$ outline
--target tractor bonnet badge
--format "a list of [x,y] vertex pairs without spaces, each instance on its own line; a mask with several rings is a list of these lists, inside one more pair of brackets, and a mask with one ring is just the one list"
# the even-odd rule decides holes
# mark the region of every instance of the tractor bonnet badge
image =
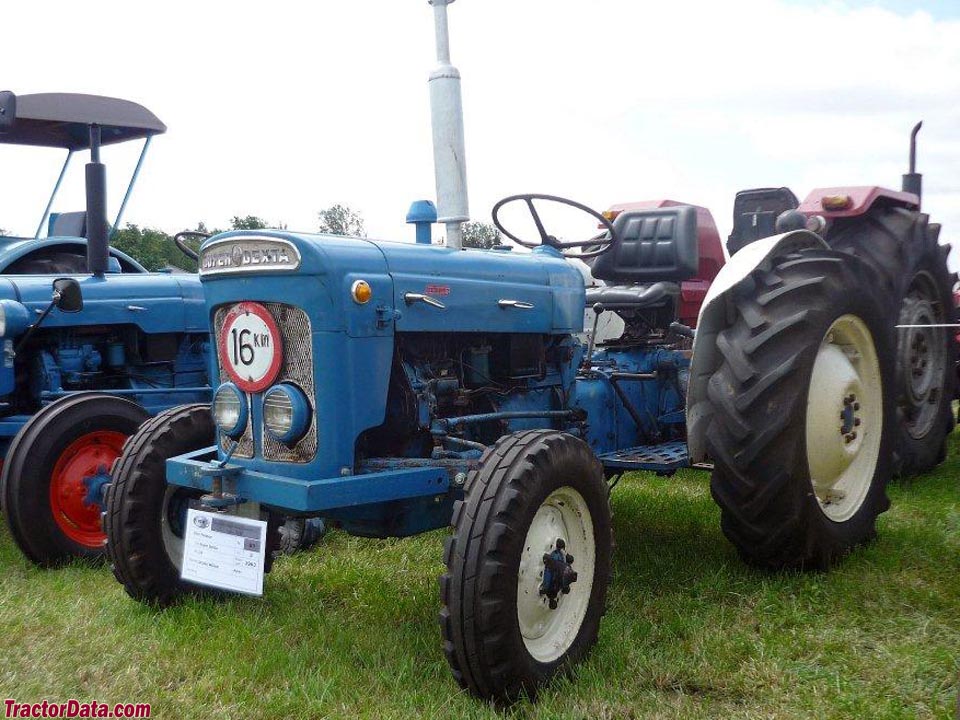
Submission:
[[214,241],[203,248],[200,255],[199,270],[201,276],[231,273],[297,270],[301,261],[300,253],[292,243],[277,238],[239,237]]

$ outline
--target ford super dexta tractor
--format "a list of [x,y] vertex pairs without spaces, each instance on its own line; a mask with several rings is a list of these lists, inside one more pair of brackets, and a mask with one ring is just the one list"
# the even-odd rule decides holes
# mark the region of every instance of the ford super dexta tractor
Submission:
[[[596,642],[611,570],[612,530],[609,494],[619,475],[632,470],[672,471],[712,462],[712,488],[725,534],[748,562],[767,568],[825,568],[874,535],[893,464],[895,340],[887,299],[874,267],[803,227],[755,240],[719,268],[715,230],[707,212],[682,203],[627,206],[607,216],[573,201],[531,193],[503,199],[492,212],[502,233],[530,252],[459,249],[460,225],[468,216],[458,73],[450,64],[446,33],[448,0],[434,0],[440,66],[431,76],[440,223],[446,225],[446,247],[277,231],[231,232],[208,239],[200,250],[200,273],[215,350],[211,370],[217,387],[212,404],[189,404],[160,413],[133,435],[115,466],[104,517],[113,572],[133,598],[159,606],[210,587],[258,594],[264,588],[262,539],[275,514],[319,515],[348,533],[372,537],[405,536],[451,525],[440,586],[441,645],[457,682],[481,698],[506,699],[533,694],[555,674],[576,664]],[[575,207],[602,224],[601,234],[571,242],[559,239],[540,212],[551,201]],[[580,342],[586,307],[599,319],[614,313],[624,325],[619,336]],[[513,202],[532,214],[535,236],[505,226],[503,208]],[[571,256],[586,262],[602,285],[588,289]],[[677,322],[694,302],[695,330]]]
[[[167,129],[155,115],[138,104],[119,99],[75,94],[20,95],[0,92],[0,148],[12,145],[35,147],[38,155],[58,151],[65,153],[63,169],[33,237],[0,237],[0,455],[3,459],[0,499],[12,538],[30,560],[47,566],[75,556],[101,556],[105,539],[99,520],[110,469],[127,438],[152,414],[182,403],[206,401],[210,396],[207,373],[209,340],[201,286],[196,275],[149,273],[136,260],[109,246],[110,226],[107,222],[105,168],[100,159],[100,147],[142,139],[144,147],[115,222],[117,227],[151,139]],[[85,168],[86,208],[77,212],[49,213],[73,155],[88,151],[91,159]]]

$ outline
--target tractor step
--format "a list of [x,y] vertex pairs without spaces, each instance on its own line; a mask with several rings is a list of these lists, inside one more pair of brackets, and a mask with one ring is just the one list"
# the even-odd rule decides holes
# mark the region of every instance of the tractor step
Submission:
[[686,444],[683,440],[656,445],[638,446],[604,454],[598,456],[605,468],[623,470],[673,471],[690,465]]

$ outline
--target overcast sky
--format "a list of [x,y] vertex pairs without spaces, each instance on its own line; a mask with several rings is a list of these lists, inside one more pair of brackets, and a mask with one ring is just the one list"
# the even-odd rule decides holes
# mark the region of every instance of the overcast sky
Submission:
[[[924,209],[944,225],[943,239],[960,241],[960,0],[737,0],[701,2],[621,0],[459,0],[450,7],[453,60],[463,75],[470,207],[474,219],[488,220],[491,205],[503,195],[531,191],[565,195],[600,209],[615,202],[667,197],[710,207],[725,237],[736,190],[748,187],[789,185],[801,199],[815,186],[881,184],[897,188],[906,166],[909,128],[923,118],[918,164],[925,175]],[[317,210],[339,201],[362,211],[370,236],[403,240],[413,235],[403,221],[410,200],[434,197],[427,76],[434,62],[432,11],[425,0],[131,3],[100,0],[95,4],[47,0],[4,7],[4,87],[18,93],[68,91],[118,96],[141,102],[167,123],[169,132],[156,140],[125,219],[171,231],[197,224],[223,225],[235,214],[255,214],[295,229],[314,230]],[[55,151],[0,148],[0,227],[32,235],[61,160]],[[108,154],[112,189],[134,164],[131,152]],[[59,210],[82,209],[80,161]],[[114,191],[111,213],[121,198]]]

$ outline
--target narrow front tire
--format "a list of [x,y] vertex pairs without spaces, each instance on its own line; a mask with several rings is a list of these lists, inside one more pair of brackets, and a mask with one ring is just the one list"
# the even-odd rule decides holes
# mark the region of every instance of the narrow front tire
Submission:
[[453,533],[444,549],[447,571],[441,579],[442,610],[440,617],[445,653],[454,676],[460,685],[481,698],[509,702],[525,695],[531,698],[558,673],[566,672],[583,659],[596,642],[609,579],[612,538],[609,493],[599,461],[584,442],[568,434],[548,430],[515,433],[504,437],[484,453],[480,466],[467,479],[465,499],[454,506]]
[[201,496],[203,492],[169,485],[166,479],[166,459],[214,445],[215,429],[208,404],[197,404],[172,408],[149,420],[129,441],[114,468],[112,483],[108,491],[103,521],[107,539],[107,551],[115,577],[133,599],[159,606],[169,605],[186,592],[196,592],[202,590],[179,579],[184,537],[183,526],[189,502]]

